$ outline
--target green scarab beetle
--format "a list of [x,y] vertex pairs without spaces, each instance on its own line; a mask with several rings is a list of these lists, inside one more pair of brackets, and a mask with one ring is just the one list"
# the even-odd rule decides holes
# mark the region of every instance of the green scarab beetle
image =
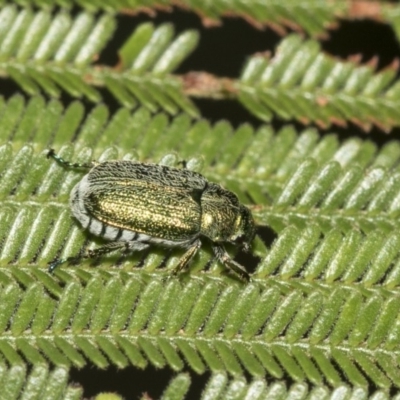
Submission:
[[56,260],[49,265],[50,273],[63,262],[77,262],[84,258],[94,258],[116,250],[121,250],[125,253],[146,249],[153,244],[169,247],[180,247],[186,250],[173,273],[177,273],[187,267],[201,246],[201,239],[208,239],[211,243],[214,254],[223,264],[245,280],[249,280],[249,275],[243,266],[233,260],[225,250],[223,243],[230,243],[241,245],[245,250],[249,249],[255,233],[255,226],[250,210],[240,203],[236,195],[217,184],[210,182],[200,174],[189,170],[160,165],[121,160],[80,164],[70,163],[55,154],[54,150],[49,150],[48,155],[62,165],[71,168],[87,169],[88,171],[73,189],[70,195],[70,205],[74,216],[82,226],[93,234],[111,242],[104,246],[69,258]]

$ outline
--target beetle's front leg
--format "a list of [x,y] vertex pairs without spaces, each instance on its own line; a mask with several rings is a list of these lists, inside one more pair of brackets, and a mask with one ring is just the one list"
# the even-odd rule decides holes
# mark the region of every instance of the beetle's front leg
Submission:
[[232,270],[243,280],[247,282],[249,282],[250,281],[250,277],[244,267],[232,259],[226,251],[224,247],[221,245],[217,244],[213,244],[212,248],[213,248],[214,253],[218,260],[225,265],[228,269]]
[[186,252],[181,258],[177,266],[173,269],[172,273],[173,275],[177,275],[177,274],[188,266],[199,249],[200,249],[201,245],[201,241],[198,239],[192,243]]

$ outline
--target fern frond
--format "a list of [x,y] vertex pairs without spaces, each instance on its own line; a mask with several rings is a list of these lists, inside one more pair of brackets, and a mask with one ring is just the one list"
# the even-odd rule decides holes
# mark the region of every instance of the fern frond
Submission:
[[[255,378],[248,383],[243,377],[229,378],[225,373],[214,373],[208,380],[206,387],[201,396],[201,400],[234,399],[240,400],[251,399],[273,399],[271,400],[305,398],[309,399],[344,400],[348,398],[378,399],[387,400],[392,398],[387,391],[381,390],[370,393],[362,387],[350,387],[343,385],[334,389],[321,385],[317,385],[310,387],[305,383],[301,382],[295,383],[289,386],[286,382],[276,380],[272,383],[259,378]],[[187,398],[182,392],[187,389],[190,384],[190,378],[185,374],[178,374],[171,382],[161,398],[163,400],[182,400]]]
[[279,34],[284,34],[287,28],[299,30],[304,30],[311,35],[322,35],[327,27],[335,22],[336,18],[341,15],[345,15],[347,7],[343,2],[327,3],[322,3],[308,0],[301,3],[292,0],[286,2],[284,7],[277,0],[269,0],[261,5],[256,1],[242,2],[217,0],[213,5],[202,2],[197,2],[190,0],[185,0],[180,3],[184,8],[189,7],[203,18],[203,22],[207,25],[221,24],[221,17],[239,17],[244,18],[249,22],[259,28],[266,26],[276,30]]
[[[242,18],[257,28],[261,29],[267,26],[273,29],[281,35],[285,34],[287,30],[305,31],[309,36],[327,36],[327,28],[336,25],[338,18],[358,19],[363,18],[373,18],[389,22],[398,33],[398,5],[382,3],[375,7],[371,7],[360,5],[356,7],[351,3],[341,0],[333,2],[323,2],[312,0],[304,0],[300,2],[293,0],[286,0],[284,8],[279,0],[270,0],[263,2],[261,7],[257,0],[249,0],[244,3],[231,0],[216,0],[211,3],[188,0],[182,0],[173,4],[173,6],[197,13],[205,26],[213,26],[222,24],[222,19],[231,17]],[[141,0],[134,3],[127,1],[108,1],[94,2],[90,0],[80,0],[67,5],[70,7],[75,3],[92,13],[98,11],[115,11],[128,14],[144,12],[168,11],[172,9],[171,2],[156,0]],[[56,0],[44,2],[35,0],[22,3],[25,4],[33,4],[39,7],[47,8],[51,4],[65,8],[67,3],[62,0]]]
[[178,79],[171,76],[166,77],[191,53],[198,43],[198,35],[196,31],[186,31],[173,40],[174,32],[173,26],[169,24],[164,24],[155,29],[153,24],[146,23],[139,26],[120,51],[121,65],[121,73],[111,73],[105,69],[99,78],[104,84],[123,105],[131,107],[138,102],[153,112],[161,108],[171,114],[175,114],[182,109],[191,116],[197,116],[196,108],[181,91],[181,83]]
[[291,35],[282,41],[273,59],[258,55],[250,59],[244,69],[241,79],[237,84],[239,99],[249,110],[264,121],[269,121],[275,113],[281,118],[286,120],[294,118],[304,123],[313,122],[325,128],[333,124],[346,125],[347,121],[351,121],[367,131],[375,124],[384,130],[389,131],[391,127],[399,125],[400,121],[397,111],[398,107],[399,85],[395,79],[398,69],[398,62],[375,74],[374,64],[360,66],[353,62],[342,62],[322,54],[318,42],[310,40],[304,42],[299,35]]
[[68,384],[68,370],[61,367],[57,367],[52,370],[45,365],[38,364],[34,366],[28,371],[24,364],[14,364],[8,368],[3,362],[0,366],[1,396],[4,399],[35,399],[52,400],[58,398],[77,400],[82,399],[83,391],[81,387],[76,384]]
[[381,167],[364,170],[357,165],[342,169],[336,161],[320,166],[314,159],[309,159],[300,164],[297,171],[289,178],[281,191],[270,206],[256,207],[254,214],[261,223],[271,226],[275,230],[279,232],[290,223],[302,227],[315,221],[324,231],[335,228],[347,231],[355,227],[367,232],[377,229],[389,231],[397,228],[397,217],[399,213],[400,177],[397,173],[389,172]]
[[342,282],[343,287],[349,285],[354,288],[358,285],[365,296],[370,289],[370,295],[377,293],[384,297],[395,294],[387,291],[396,290],[399,285],[400,236],[396,229],[389,233],[382,230],[374,230],[366,235],[357,230],[353,229],[344,235],[339,229],[329,230],[327,234],[323,235],[320,229],[314,224],[309,224],[309,226],[301,230],[291,226],[285,229],[260,263],[257,269],[257,277],[274,277],[279,280],[286,281],[289,286],[292,279],[299,280],[307,291],[314,286],[313,282],[321,280],[323,289],[324,284],[331,285],[335,282]]
[[197,111],[190,101],[182,94],[180,80],[171,76],[165,79],[193,49],[197,45],[198,36],[195,31],[186,31],[174,39],[174,28],[169,24],[162,25],[156,29],[151,23],[141,24],[120,51],[121,64],[116,69],[93,63],[114,32],[116,21],[109,13],[96,18],[92,13],[83,12],[74,18],[64,11],[53,16],[49,9],[36,12],[26,9],[19,11],[14,5],[7,5],[0,11],[0,20],[6,24],[0,33],[0,76],[13,78],[28,94],[37,94],[42,91],[52,97],[59,97],[62,89],[74,97],[85,97],[97,103],[102,98],[96,87],[106,87],[123,105],[131,108],[139,103],[154,112],[161,108],[172,114],[176,114],[179,110],[183,110],[193,116],[197,115]]
[[26,91],[31,94],[35,94],[42,90],[51,96],[59,97],[61,89],[65,90],[73,96],[86,96],[93,101],[100,101],[100,94],[86,82],[84,76],[89,73],[88,68],[99,52],[110,38],[115,28],[115,21],[111,16],[106,14],[96,21],[93,15],[88,13],[81,13],[74,19],[65,12],[61,12],[53,16],[50,11],[44,10],[35,13],[28,9],[19,10],[14,5],[8,5],[1,10],[0,18],[8,24],[0,38],[0,74],[6,77],[10,76]]
[[[102,369],[111,363],[121,368],[131,364],[143,369],[149,362],[160,369],[166,365],[179,372],[186,364],[199,374],[210,368],[213,372],[224,371],[235,376],[242,374],[244,370],[256,377],[266,375],[278,378],[288,376],[297,381],[307,380],[318,385],[328,382],[331,387],[341,386],[343,373],[350,384],[367,388],[369,379],[380,388],[400,385],[400,370],[398,348],[398,327],[399,303],[397,297],[385,299],[378,294],[368,297],[350,287],[337,287],[326,292],[319,290],[288,290],[282,285],[271,285],[263,290],[257,282],[247,285],[234,285],[207,278],[193,278],[186,281],[171,280],[167,282],[159,275],[149,278],[125,271],[111,273],[99,270],[88,271],[63,269],[59,275],[66,285],[58,290],[56,302],[41,283],[35,282],[22,291],[14,281],[3,288],[1,296],[1,323],[0,352],[11,365],[24,359],[32,364],[49,362],[56,365],[82,367],[88,360]],[[40,280],[40,270],[23,270],[18,272]]]
[[[263,2],[261,7],[259,1],[249,0],[245,3],[229,0],[217,0],[212,3],[198,2],[191,0],[182,0],[173,6],[195,12],[203,19],[203,23],[207,26],[220,25],[222,18],[231,17],[243,18],[261,30],[265,25],[276,30],[279,34],[284,34],[287,28],[306,31],[309,35],[323,35],[328,26],[335,24],[337,17],[345,18],[350,16],[351,5],[344,1],[326,2],[321,2],[313,0],[306,0],[301,2],[290,0],[285,2],[285,7],[278,0],[270,0]],[[130,13],[148,12],[149,8],[154,13],[157,9],[164,10],[170,10],[172,6],[171,2],[156,0],[137,1],[133,3],[128,1],[109,1],[95,2],[88,0],[80,0],[76,3],[91,12],[100,10],[107,11],[111,10]],[[391,14],[396,14],[395,7],[386,7],[389,21]],[[50,3],[64,7],[66,2],[59,0],[54,0]],[[361,12],[355,13],[353,9],[352,17],[363,17]],[[33,1],[38,7],[43,6],[41,1]],[[45,2],[47,7],[50,2]]]
[[[189,76],[177,77],[170,74],[192,51],[197,44],[198,36],[195,31],[187,31],[174,38],[174,30],[171,24],[164,24],[156,28],[150,22],[140,25],[119,51],[121,63],[114,68],[92,63],[113,33],[115,21],[108,13],[96,19],[91,13],[82,13],[73,19],[65,11],[52,17],[50,11],[42,11],[18,10],[14,5],[4,6],[0,13],[0,20],[5,19],[11,28],[0,34],[0,76],[13,78],[28,94],[37,94],[42,91],[53,97],[59,97],[62,89],[75,97],[83,96],[97,103],[101,98],[97,87],[106,88],[124,106],[131,108],[141,104],[153,113],[161,109],[175,116],[181,109],[193,117],[199,114],[189,98],[189,94],[200,96]],[[376,74],[372,65],[360,66],[352,62],[336,61],[322,54],[316,41],[308,41],[303,43],[299,36],[293,35],[283,40],[274,58],[270,61],[261,56],[251,58],[244,70],[241,80],[230,83],[230,91],[253,113],[264,120],[270,120],[275,112],[282,119],[297,119],[303,122],[313,121],[326,128],[333,123],[343,125],[350,121],[368,130],[375,124],[386,130],[400,123],[397,113],[398,85],[394,79],[398,68],[397,63]]]
[[[165,114],[151,115],[145,108],[132,113],[124,109],[116,112],[111,120],[105,106],[95,107],[87,119],[82,120],[83,106],[78,101],[65,110],[57,101],[47,102],[38,96],[26,104],[19,96],[1,102],[0,139],[5,144],[0,147],[0,286],[0,353],[11,366],[27,362],[33,364],[82,367],[89,361],[102,369],[110,364],[120,367],[132,364],[143,369],[149,363],[157,367],[168,366],[179,372],[186,366],[199,373],[209,370],[238,376],[246,372],[257,378],[264,375],[337,387],[343,384],[342,374],[350,385],[366,388],[371,381],[378,387],[400,386],[398,339],[399,236],[396,221],[400,146],[395,140],[380,150],[369,141],[351,140],[341,143],[331,134],[320,139],[314,130],[307,130],[299,135],[290,127],[276,133],[265,125],[256,131],[245,124],[235,132],[228,123],[219,123],[212,127],[203,121],[192,121],[187,115],[179,115],[170,122]],[[270,224],[281,234],[269,250],[257,239],[255,246],[262,259],[250,284],[246,285],[225,276],[222,266],[210,264],[210,273],[201,272],[211,261],[207,247],[201,250],[190,271],[179,279],[164,280],[181,255],[179,249],[168,258],[163,249],[153,249],[147,256],[137,253],[122,259],[117,256],[103,257],[100,268],[90,268],[88,261],[78,267],[60,268],[54,276],[47,273],[45,263],[60,256],[77,254],[82,247],[95,245],[73,220],[67,203],[71,188],[81,177],[80,171],[66,170],[45,157],[48,147],[54,147],[63,158],[79,161],[125,158],[157,161],[173,147],[184,157],[203,156],[203,174],[237,192],[242,201],[251,200],[259,206],[254,212],[261,220],[268,207],[277,214],[286,207],[287,218],[271,220]],[[358,181],[339,192],[340,181],[355,169]],[[312,218],[321,208],[327,213],[325,219]],[[307,227],[298,216],[310,214]],[[175,162],[179,156],[173,155],[163,161]],[[202,163],[188,159],[189,165],[198,166]],[[217,146],[222,137],[226,147]],[[120,128],[128,126],[132,135]],[[371,175],[383,179],[369,181]],[[343,204],[353,206],[343,211]],[[138,154],[126,153],[134,148]]]
[[[295,289],[302,289],[307,293],[313,289],[324,291],[340,282],[342,286],[358,290],[365,296],[380,295],[384,297],[392,296],[400,284],[399,261],[400,237],[396,230],[390,233],[378,230],[365,234],[353,229],[346,234],[337,229],[323,234],[316,224],[311,224],[302,231],[289,225],[272,245],[270,249],[266,249],[260,240],[256,239],[255,252],[261,259],[253,277],[263,286],[275,285]],[[67,211],[55,211],[54,216],[46,209],[41,213],[27,207],[19,212],[11,208],[4,210],[4,231],[0,237],[3,243],[0,255],[0,266],[3,270],[0,281],[6,284],[15,278],[23,287],[32,284],[37,280],[56,296],[61,290],[56,282],[44,271],[31,276],[26,274],[25,265],[39,266],[45,269],[49,262],[60,256],[65,257],[74,255],[87,245],[86,235],[76,225]],[[162,249],[154,248],[146,259],[142,253],[134,253],[127,258],[119,255],[104,257],[101,261],[106,271],[112,266],[118,265],[120,269],[134,273],[138,276],[156,273],[158,275],[167,277],[179,260],[183,252],[178,249],[167,256]],[[205,267],[212,259],[209,249],[205,246],[193,263],[190,274],[194,276],[203,276]],[[226,270],[216,262],[209,265],[209,276],[218,281],[224,282]],[[80,265],[85,268],[88,280],[94,263],[82,261]],[[12,270],[13,278],[6,272],[11,264],[19,267]],[[107,276],[112,277],[117,272],[112,269]],[[92,242],[89,247],[93,248],[96,242]]]
[[[310,387],[306,383],[300,382],[289,385],[287,382],[277,380],[270,382],[261,378],[255,378],[248,383],[244,377],[229,378],[225,373],[213,373],[207,381],[204,391],[197,397],[201,400],[208,400],[231,399],[239,400],[256,399],[269,399],[273,400],[305,398],[309,399],[344,400],[350,398],[375,399],[388,400],[392,398],[386,390],[377,390],[373,393],[369,393],[365,388],[359,387],[350,387],[343,385],[333,389],[323,385],[317,385]],[[159,400],[183,400],[192,398],[187,394],[190,387],[191,381],[189,374],[181,373],[171,380]],[[112,393],[104,393],[103,396],[113,396],[111,397],[104,397],[105,400],[121,400],[118,394]],[[95,399],[103,400],[100,395]],[[150,394],[146,394],[146,399],[149,395]]]

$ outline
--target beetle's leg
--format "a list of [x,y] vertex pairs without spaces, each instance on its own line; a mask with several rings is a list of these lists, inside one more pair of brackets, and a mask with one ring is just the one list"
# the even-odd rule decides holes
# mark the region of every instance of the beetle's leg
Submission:
[[199,249],[200,249],[201,245],[201,241],[197,239],[197,240],[193,242],[186,252],[181,258],[178,264],[174,269],[172,272],[173,276],[177,274],[188,266]]
[[212,247],[215,255],[219,261],[223,263],[226,267],[234,271],[241,279],[246,281],[250,281],[250,277],[244,267],[232,259],[226,251],[224,247],[222,245],[214,244]]
[[58,163],[68,168],[83,168],[90,169],[99,163],[92,161],[88,163],[72,163],[63,159],[63,158],[59,156],[55,153],[54,149],[50,149],[47,154],[47,158],[52,158]]
[[77,263],[83,259],[97,258],[108,253],[121,249],[126,253],[137,250],[143,250],[149,247],[149,245],[145,243],[138,242],[133,241],[131,242],[115,242],[109,243],[101,247],[91,250],[90,249],[77,255],[78,256],[73,256],[63,259],[59,259],[49,263],[48,270],[51,273],[60,265],[67,262]]
[[91,258],[95,258],[123,247],[125,246],[127,242],[114,242],[106,245],[102,247],[92,250],[86,250],[86,252],[80,252],[78,255],[60,259],[53,261],[48,264],[48,270],[51,274],[59,265],[68,262],[76,263],[83,259]]

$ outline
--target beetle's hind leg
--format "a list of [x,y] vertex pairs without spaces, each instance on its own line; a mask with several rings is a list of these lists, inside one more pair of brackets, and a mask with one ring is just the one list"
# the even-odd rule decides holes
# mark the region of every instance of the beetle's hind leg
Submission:
[[96,161],[91,161],[88,163],[73,163],[65,160],[61,157],[56,154],[54,150],[55,149],[50,149],[47,154],[47,158],[52,158],[58,163],[68,168],[81,168],[90,169],[94,167],[94,166],[98,164]]
[[84,259],[98,258],[104,255],[117,250],[121,250],[125,255],[133,251],[137,251],[144,250],[149,247],[149,244],[136,241],[127,242],[115,242],[109,243],[101,247],[91,250],[87,250],[78,254],[77,256],[73,256],[63,259],[59,259],[52,262],[48,264],[48,271],[51,273],[60,265],[64,263],[76,263]]
[[214,244],[212,247],[215,255],[218,260],[225,265],[228,269],[232,270],[243,280],[247,282],[250,281],[250,277],[244,267],[232,259],[226,251],[224,247],[222,245]]

